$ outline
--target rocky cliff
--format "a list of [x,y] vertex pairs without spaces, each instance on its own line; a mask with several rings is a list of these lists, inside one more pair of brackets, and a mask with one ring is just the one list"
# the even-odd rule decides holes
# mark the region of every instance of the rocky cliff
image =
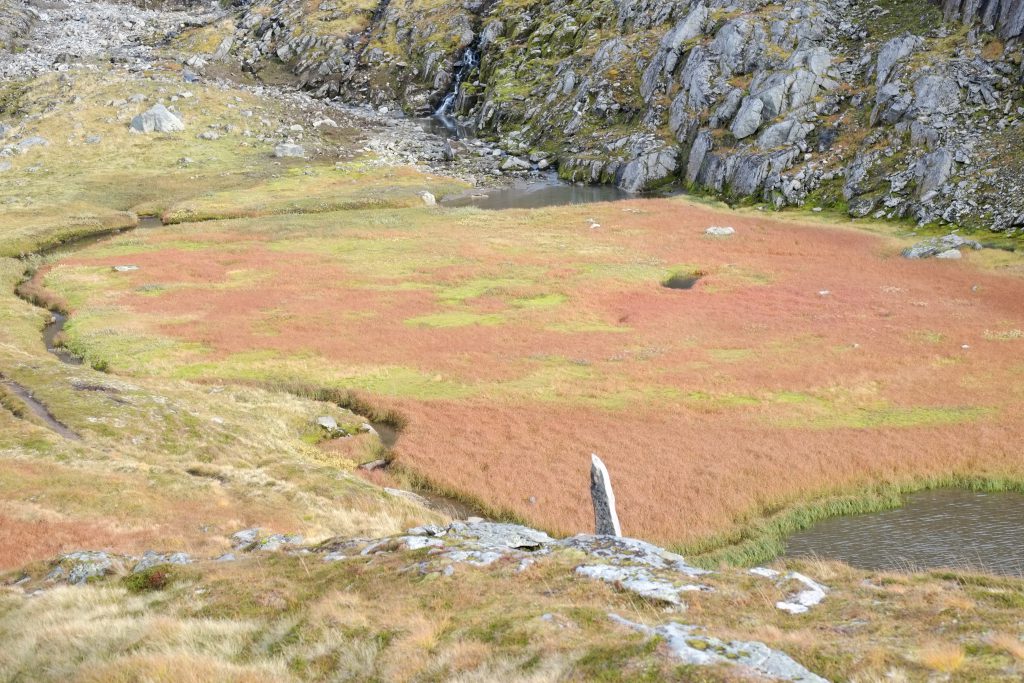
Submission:
[[958,20],[967,23],[979,23],[988,31],[994,31],[1002,38],[1007,40],[1020,39],[1024,33],[1024,3],[1019,0],[942,0],[941,4],[946,18],[954,21]]
[[278,61],[288,66],[302,84],[320,95],[401,108],[410,114],[428,115],[448,96],[452,112],[472,123],[508,155],[556,158],[561,176],[574,181],[616,184],[632,192],[676,182],[732,200],[842,208],[851,214],[1016,232],[1024,223],[1024,146],[1019,135],[1024,116],[1020,40],[1024,2],[1009,0],[884,1],[808,0],[786,4],[764,0],[494,0],[442,3],[417,0],[343,1],[259,0],[241,11],[233,49],[244,67],[258,73]]

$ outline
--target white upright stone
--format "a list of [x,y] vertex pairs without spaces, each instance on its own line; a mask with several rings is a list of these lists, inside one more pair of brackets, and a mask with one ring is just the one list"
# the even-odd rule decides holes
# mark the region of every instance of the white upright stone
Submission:
[[617,516],[615,498],[607,468],[596,454],[592,454],[591,483],[591,493],[595,516],[595,534],[622,537],[620,524]]

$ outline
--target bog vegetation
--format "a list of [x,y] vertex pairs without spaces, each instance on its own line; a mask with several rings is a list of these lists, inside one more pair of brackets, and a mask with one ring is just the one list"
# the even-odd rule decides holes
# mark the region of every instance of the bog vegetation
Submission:
[[[414,555],[395,553],[330,564],[278,553],[154,570],[70,588],[46,580],[55,557],[72,550],[183,551],[205,560],[230,550],[229,535],[248,526],[301,535],[310,543],[336,536],[377,538],[446,517],[373,484],[413,484],[470,500],[489,512],[566,533],[589,529],[585,463],[593,450],[611,466],[626,533],[680,545],[705,564],[764,560],[785,530],[824,515],[893,504],[900,489],[940,483],[1014,488],[1021,482],[1021,266],[1015,255],[985,251],[957,263],[909,263],[896,256],[902,240],[837,226],[806,225],[668,199],[502,214],[423,207],[419,192],[443,196],[464,184],[364,157],[280,162],[238,135],[200,141],[191,134],[211,126],[245,125],[243,109],[284,126],[294,119],[286,103],[256,98],[248,90],[199,84],[179,104],[191,126],[189,135],[139,138],[125,132],[133,111],[107,104],[131,91],[163,99],[182,88],[178,63],[145,76],[76,69],[39,79],[5,100],[4,121],[16,117],[52,143],[16,160],[0,187],[0,673],[4,680],[737,680],[735,670],[679,668],[655,642],[609,625],[609,610],[652,624],[668,618],[659,607],[573,575],[574,558],[564,553],[524,573],[507,564],[422,575]],[[1021,581],[955,573],[875,575],[828,563],[789,563],[831,584],[830,598],[811,614],[794,617],[774,608],[785,591],[734,567],[708,578],[715,591],[688,596],[688,617],[722,637],[763,639],[825,676],[866,681],[950,675],[965,680],[999,680],[1021,675]],[[72,314],[62,342],[86,363],[65,365],[42,345],[50,307]],[[38,255],[69,240],[134,227],[141,216],[160,214],[175,225],[140,229]],[[366,417],[400,431],[393,451],[359,428]],[[29,408],[26,394],[82,439],[63,439]],[[383,457],[394,464],[368,482],[355,474],[358,464]],[[317,418],[331,417],[353,437],[326,442]],[[688,291],[661,286],[684,272],[701,276]],[[705,226],[734,224],[732,239],[708,239]],[[341,146],[358,149],[360,132],[345,129]]]
[[[376,210],[178,225],[173,231],[135,233],[81,250],[46,273],[42,283],[75,311],[65,336],[71,350],[116,372],[192,380],[302,384],[355,391],[369,404],[400,415],[405,425],[395,453],[398,463],[440,490],[471,498],[489,509],[565,534],[589,528],[584,467],[590,452],[600,452],[616,477],[623,523],[630,533],[702,552],[739,541],[731,557],[751,561],[775,549],[762,537],[829,510],[887,505],[899,489],[951,481],[1014,487],[1022,476],[1017,441],[1022,425],[1020,340],[1005,331],[1024,326],[1019,303],[1024,280],[969,263],[911,262],[897,257],[900,242],[862,232],[776,221],[754,214],[729,216],[738,234],[726,239],[706,237],[704,228],[723,219],[715,210],[674,198],[519,212],[431,209]],[[662,287],[664,279],[682,272],[701,274],[689,290]],[[139,266],[128,274],[111,270],[119,262]]]

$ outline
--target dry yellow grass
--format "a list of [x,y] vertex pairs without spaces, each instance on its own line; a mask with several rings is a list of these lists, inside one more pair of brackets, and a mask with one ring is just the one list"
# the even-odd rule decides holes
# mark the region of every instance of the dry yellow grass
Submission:
[[963,666],[966,656],[964,649],[960,644],[935,642],[922,646],[915,655],[918,663],[931,670],[944,673],[951,673],[957,671]]
[[992,646],[1007,653],[1019,662],[1024,662],[1024,640],[1017,636],[1007,633],[998,633],[989,636],[988,641]]
[[[743,672],[731,669],[679,669],[658,645],[609,622],[609,611],[651,624],[671,620],[695,623],[716,637],[764,641],[831,680],[866,682],[921,681],[945,672],[972,683],[1006,680],[1020,664],[999,645],[1017,626],[1024,589],[1020,581],[968,575],[872,575],[834,563],[828,564],[830,595],[821,605],[796,619],[774,607],[788,590],[741,570],[724,570],[703,578],[715,591],[688,595],[686,613],[666,614],[660,606],[634,599],[606,585],[573,578],[579,555],[561,551],[542,557],[526,572],[517,571],[518,559],[478,569],[460,564],[452,577],[441,575],[429,554],[400,552],[325,564],[316,557],[244,556],[232,563],[210,562],[171,569],[166,585],[139,594],[126,590],[132,583],[113,578],[77,588],[55,588],[45,583],[46,566],[31,568],[29,585],[0,589],[0,679],[61,680],[215,680],[562,681],[743,681]],[[956,616],[935,607],[935,597],[943,592],[978,601],[980,608]],[[795,563],[791,568],[810,573],[821,564]],[[33,598],[25,594],[38,587],[47,589]],[[957,633],[937,641],[936,632]],[[171,661],[180,663],[180,672],[167,668]],[[426,575],[412,567],[432,566]]]

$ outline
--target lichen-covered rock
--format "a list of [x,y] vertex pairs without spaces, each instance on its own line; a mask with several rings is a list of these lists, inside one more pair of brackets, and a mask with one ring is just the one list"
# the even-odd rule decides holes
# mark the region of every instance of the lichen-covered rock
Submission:
[[765,107],[764,100],[760,97],[746,97],[742,102],[738,112],[733,120],[732,125],[730,129],[733,135],[737,140],[741,140],[754,134],[759,128],[762,122],[762,112]]
[[673,147],[648,153],[625,164],[620,173],[618,184],[620,188],[628,192],[637,192],[649,189],[653,189],[675,175],[678,167],[678,153]]
[[[456,564],[485,567],[501,562],[515,562],[518,571],[526,571],[538,558],[558,552],[572,551],[575,557],[582,555],[575,570],[576,576],[604,582],[647,599],[682,608],[684,595],[689,592],[712,590],[707,586],[694,580],[711,572],[691,566],[679,555],[641,540],[605,535],[580,535],[558,541],[544,533],[524,526],[476,520],[462,522],[454,522],[444,527],[433,525],[411,529],[404,535],[374,540],[339,539],[321,544],[312,550],[322,554],[325,561],[339,561],[384,553],[425,551],[427,559],[418,566],[421,573],[444,572]],[[248,529],[240,538],[246,544],[254,544],[258,534]]]
[[758,641],[726,641],[702,634],[698,627],[674,622],[655,627],[651,627],[630,621],[616,615],[609,615],[616,623],[651,636],[657,636],[663,639],[670,652],[685,664],[698,666],[723,665],[742,667],[756,674],[776,680],[793,681],[803,683],[828,683],[826,679],[812,672],[781,651],[775,650]]
[[280,550],[286,547],[299,546],[303,541],[303,537],[299,535],[269,534],[258,528],[251,528],[237,532],[231,536],[232,548],[237,551],[263,551],[270,552]]
[[1024,3],[1020,0],[987,0],[980,2],[976,0],[939,0],[947,18],[953,20],[959,20],[965,23],[979,22],[996,30],[1001,38],[1005,40],[1018,39],[1024,36]]
[[778,571],[762,567],[758,567],[750,570],[751,574],[777,580],[780,584],[795,583],[799,588],[786,597],[786,599],[776,603],[776,607],[781,610],[793,614],[803,614],[823,601],[829,590],[823,585],[804,575],[797,572],[782,574]]
[[146,551],[141,558],[132,569],[132,573],[136,574],[157,566],[166,565],[182,565],[189,564],[193,561],[189,554],[184,552],[180,552],[161,554],[154,551]]
[[0,0],[0,50],[13,50],[25,40],[39,15],[37,11],[28,7],[23,3],[12,0]]
[[601,558],[612,564],[624,564],[642,566],[658,570],[667,570],[689,577],[701,576],[711,572],[688,565],[682,556],[644,541],[630,538],[582,534],[559,541],[558,546],[580,551],[597,558]]
[[929,198],[945,184],[953,169],[954,161],[953,154],[944,148],[922,156],[912,167],[917,184],[917,196],[922,199]]
[[904,59],[920,48],[924,43],[923,38],[909,33],[905,33],[892,39],[883,45],[876,58],[875,75],[875,85],[880,88],[887,83],[896,63]]
[[[982,245],[978,241],[969,240],[955,234],[951,234],[941,237],[931,238],[918,243],[904,250],[901,254],[908,259],[920,259],[932,257],[954,250],[958,251],[962,248],[981,249]],[[950,258],[948,254],[943,258]]]
[[64,580],[73,585],[80,585],[113,574],[125,574],[125,567],[123,558],[103,551],[79,551],[62,555],[53,568],[47,578],[54,581]]
[[306,150],[300,145],[294,143],[282,142],[275,146],[274,152],[274,156],[280,158],[302,158],[306,157]]
[[647,568],[638,566],[624,566],[602,564],[578,566],[575,571],[577,575],[611,584],[647,599],[677,606],[683,606],[682,595],[688,592],[711,590],[708,586],[697,584],[680,582],[667,577],[658,576]]
[[727,237],[735,234],[735,228],[731,227],[711,226],[704,231],[706,235],[717,237]]

